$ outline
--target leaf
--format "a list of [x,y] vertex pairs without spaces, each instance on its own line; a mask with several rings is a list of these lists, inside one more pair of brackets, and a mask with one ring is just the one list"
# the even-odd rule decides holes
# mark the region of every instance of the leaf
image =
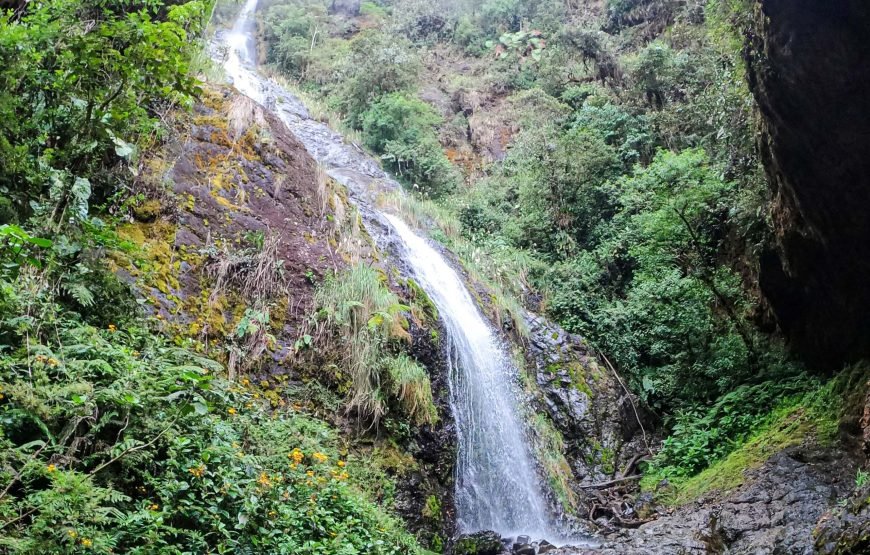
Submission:
[[87,220],[89,206],[88,202],[92,191],[90,181],[84,178],[76,177],[70,192],[71,194],[71,200],[70,204],[75,216],[80,220]]

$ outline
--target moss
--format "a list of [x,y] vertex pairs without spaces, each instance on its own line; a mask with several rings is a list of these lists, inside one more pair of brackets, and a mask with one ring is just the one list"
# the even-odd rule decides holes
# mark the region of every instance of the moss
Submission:
[[575,479],[571,468],[564,455],[564,440],[561,434],[553,425],[546,415],[537,413],[531,421],[533,433],[533,446],[544,471],[550,489],[556,497],[565,512],[569,514],[576,514],[577,500],[571,485]]
[[410,295],[409,296],[411,301],[421,307],[426,315],[432,323],[439,321],[440,316],[437,307],[428,295],[413,278],[408,278],[405,282],[405,284],[410,291]]
[[441,517],[441,505],[438,499],[435,495],[429,495],[426,499],[426,501],[422,510],[422,516],[429,520],[438,521]]
[[167,222],[144,223],[139,222],[119,226],[118,235],[123,239],[131,242],[138,247],[137,258],[134,263],[144,284],[157,290],[166,295],[180,288],[174,250],[176,226]]
[[[805,396],[796,404],[779,408],[772,413],[768,424],[728,455],[695,476],[683,479],[671,479],[672,489],[658,497],[661,502],[670,505],[682,505],[714,492],[726,493],[743,484],[746,471],[760,467],[773,455],[789,447],[801,444],[811,438],[824,445],[832,442],[836,439],[843,403],[838,380],[832,380],[829,384]],[[646,476],[641,483],[642,489],[651,490],[662,480],[662,476],[653,473]]]
[[152,222],[157,219],[162,210],[162,206],[160,201],[155,199],[150,199],[144,201],[133,208],[133,212],[136,219],[141,222]]

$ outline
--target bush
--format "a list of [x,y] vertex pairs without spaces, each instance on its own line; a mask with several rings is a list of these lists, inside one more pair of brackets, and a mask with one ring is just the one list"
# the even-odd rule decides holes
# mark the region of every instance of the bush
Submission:
[[21,286],[2,281],[2,315],[0,331],[8,348],[0,357],[0,475],[9,487],[0,498],[0,514],[5,530],[0,546],[15,553],[98,552],[292,552],[300,549],[345,555],[350,548],[386,554],[417,553],[419,548],[400,526],[354,487],[355,461],[340,460],[336,432],[323,423],[299,413],[278,408],[283,402],[273,395],[271,403],[256,389],[224,382],[220,364],[169,344],[144,328],[90,327],[43,296],[33,297],[35,283],[26,277]]
[[416,84],[421,66],[418,58],[411,48],[411,44],[406,40],[377,31],[365,31],[351,41],[350,51],[338,72],[337,84],[335,88],[335,100],[350,126],[358,129],[362,128],[363,116],[373,102],[384,95],[391,93],[410,90]]
[[375,425],[388,413],[391,403],[420,424],[432,424],[437,418],[437,411],[432,404],[431,387],[425,370],[405,355],[398,353],[397,343],[410,340],[404,313],[410,311],[411,307],[401,304],[397,296],[389,290],[377,271],[365,265],[358,265],[325,281],[315,294],[317,331],[316,335],[324,353],[338,352],[341,371],[347,372],[347,379],[340,373],[330,381],[349,382],[348,410],[355,412],[361,421]]
[[457,179],[455,171],[443,151],[436,135],[435,125],[442,121],[431,107],[418,99],[401,93],[393,93],[382,97],[371,105],[362,117],[362,127],[367,145],[381,155],[400,176],[421,192],[433,196],[442,195],[453,188]]
[[206,3],[197,1],[174,5],[151,1],[143,10],[129,11],[128,2],[111,0],[95,4],[70,0],[30,3],[19,20],[10,12],[0,13],[0,160],[0,187],[16,204],[16,210],[27,216],[34,210],[56,219],[75,210],[74,199],[84,189],[101,201],[114,193],[118,181],[107,169],[135,156],[134,142],[160,130],[155,112],[163,105],[188,102],[198,89],[188,70],[191,56],[199,46],[196,37],[204,21]]

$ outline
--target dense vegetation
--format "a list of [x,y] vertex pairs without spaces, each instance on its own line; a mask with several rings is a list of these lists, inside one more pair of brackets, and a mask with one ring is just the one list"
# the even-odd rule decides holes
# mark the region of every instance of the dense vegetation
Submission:
[[[197,74],[205,68],[202,34],[213,7],[211,2],[60,1],[26,3],[20,10],[0,13],[0,219],[0,550],[17,553],[418,553],[418,542],[388,510],[396,486],[370,454],[364,462],[322,410],[343,414],[334,389],[292,390],[275,378],[253,380],[245,373],[270,341],[268,307],[254,302],[241,310],[224,337],[208,345],[153,316],[130,285],[116,276],[117,263],[171,281],[174,266],[161,267],[135,240],[136,218],[151,218],[168,193],[160,187],[148,191],[137,178],[146,157],[174,132],[202,90]],[[418,365],[393,348],[378,411],[385,412],[388,403],[422,423],[436,419],[427,377]],[[338,278],[322,289],[324,337],[353,313],[352,297],[336,297],[343,282]],[[268,279],[281,269],[262,234],[232,259],[270,260],[252,266]],[[384,303],[363,319],[363,331],[373,343],[379,336],[369,322],[380,317],[387,331],[405,305],[383,290]],[[260,297],[273,294],[276,282],[250,281]],[[226,21],[233,6],[221,6],[217,14]],[[376,275],[364,284],[384,289]],[[330,308],[329,299],[342,303],[339,311]],[[156,248],[168,253],[165,236]],[[311,346],[307,334],[298,349]],[[363,402],[356,392],[349,403]]]
[[537,304],[569,330],[586,335],[624,374],[671,434],[654,464],[663,476],[692,476],[731,451],[767,420],[770,409],[818,386],[786,355],[760,300],[755,278],[758,251],[769,241],[766,187],[753,139],[756,123],[741,56],[742,37],[752,9],[740,1],[711,0],[679,4],[662,0],[608,1],[600,10],[576,3],[541,0],[491,0],[483,3],[394,1],[362,2],[360,9],[330,12],[330,3],[316,0],[284,0],[264,5],[261,29],[267,44],[266,61],[305,91],[326,99],[327,107],[425,197],[436,199],[416,207],[441,223],[443,240],[503,293]]
[[[251,371],[275,342],[272,325],[291,295],[271,277],[284,275],[273,239],[252,233],[231,257],[226,248],[198,254],[221,262],[202,280],[217,289],[238,287],[236,312],[205,340],[157,317],[117,269],[134,267],[171,282],[173,267],[133,240],[169,195],[158,178],[142,188],[147,159],[182,125],[177,119],[204,96],[200,75],[210,68],[203,51],[205,27],[230,22],[240,2],[201,0],[36,0],[0,15],[0,550],[19,553],[422,553],[418,541],[390,511],[397,487],[388,470],[417,464],[395,445],[440,420],[427,370],[409,355],[410,335],[438,317],[424,298],[402,299],[385,274],[348,255],[348,265],[318,283],[304,330],[291,348],[300,382],[289,386],[277,375],[255,380]],[[413,222],[433,221],[432,236],[455,251],[472,277],[488,286],[495,320],[521,338],[520,304],[545,312],[571,331],[582,334],[622,373],[661,425],[665,441],[648,471],[649,483],[666,477],[695,489],[700,482],[731,480],[771,442],[781,448],[811,429],[831,438],[843,392],[806,374],[781,345],[755,283],[758,252],[770,241],[765,184],[754,142],[756,124],[740,51],[750,11],[743,0],[608,0],[600,5],[552,0],[378,0],[344,10],[327,0],[263,0],[259,11],[265,63],[313,100],[314,111],[379,156],[416,195],[381,200]],[[331,222],[358,227],[336,192]],[[388,437],[387,463],[371,454],[372,429]],[[559,458],[546,464],[566,467],[559,434],[543,435]],[[423,518],[440,519],[439,499],[428,497]],[[243,279],[240,263],[270,283]],[[204,288],[202,306],[215,305]],[[153,248],[169,250],[163,235]],[[170,199],[170,213],[185,199]]]

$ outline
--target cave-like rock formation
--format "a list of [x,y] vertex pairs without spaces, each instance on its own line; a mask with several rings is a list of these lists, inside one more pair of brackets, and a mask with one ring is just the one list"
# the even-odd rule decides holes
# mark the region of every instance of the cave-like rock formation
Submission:
[[813,366],[835,369],[844,362],[870,354],[870,3],[865,0],[758,0],[755,33],[750,38],[747,52],[751,87],[762,113],[762,151],[774,196],[778,249],[762,257],[761,285],[793,347]]

